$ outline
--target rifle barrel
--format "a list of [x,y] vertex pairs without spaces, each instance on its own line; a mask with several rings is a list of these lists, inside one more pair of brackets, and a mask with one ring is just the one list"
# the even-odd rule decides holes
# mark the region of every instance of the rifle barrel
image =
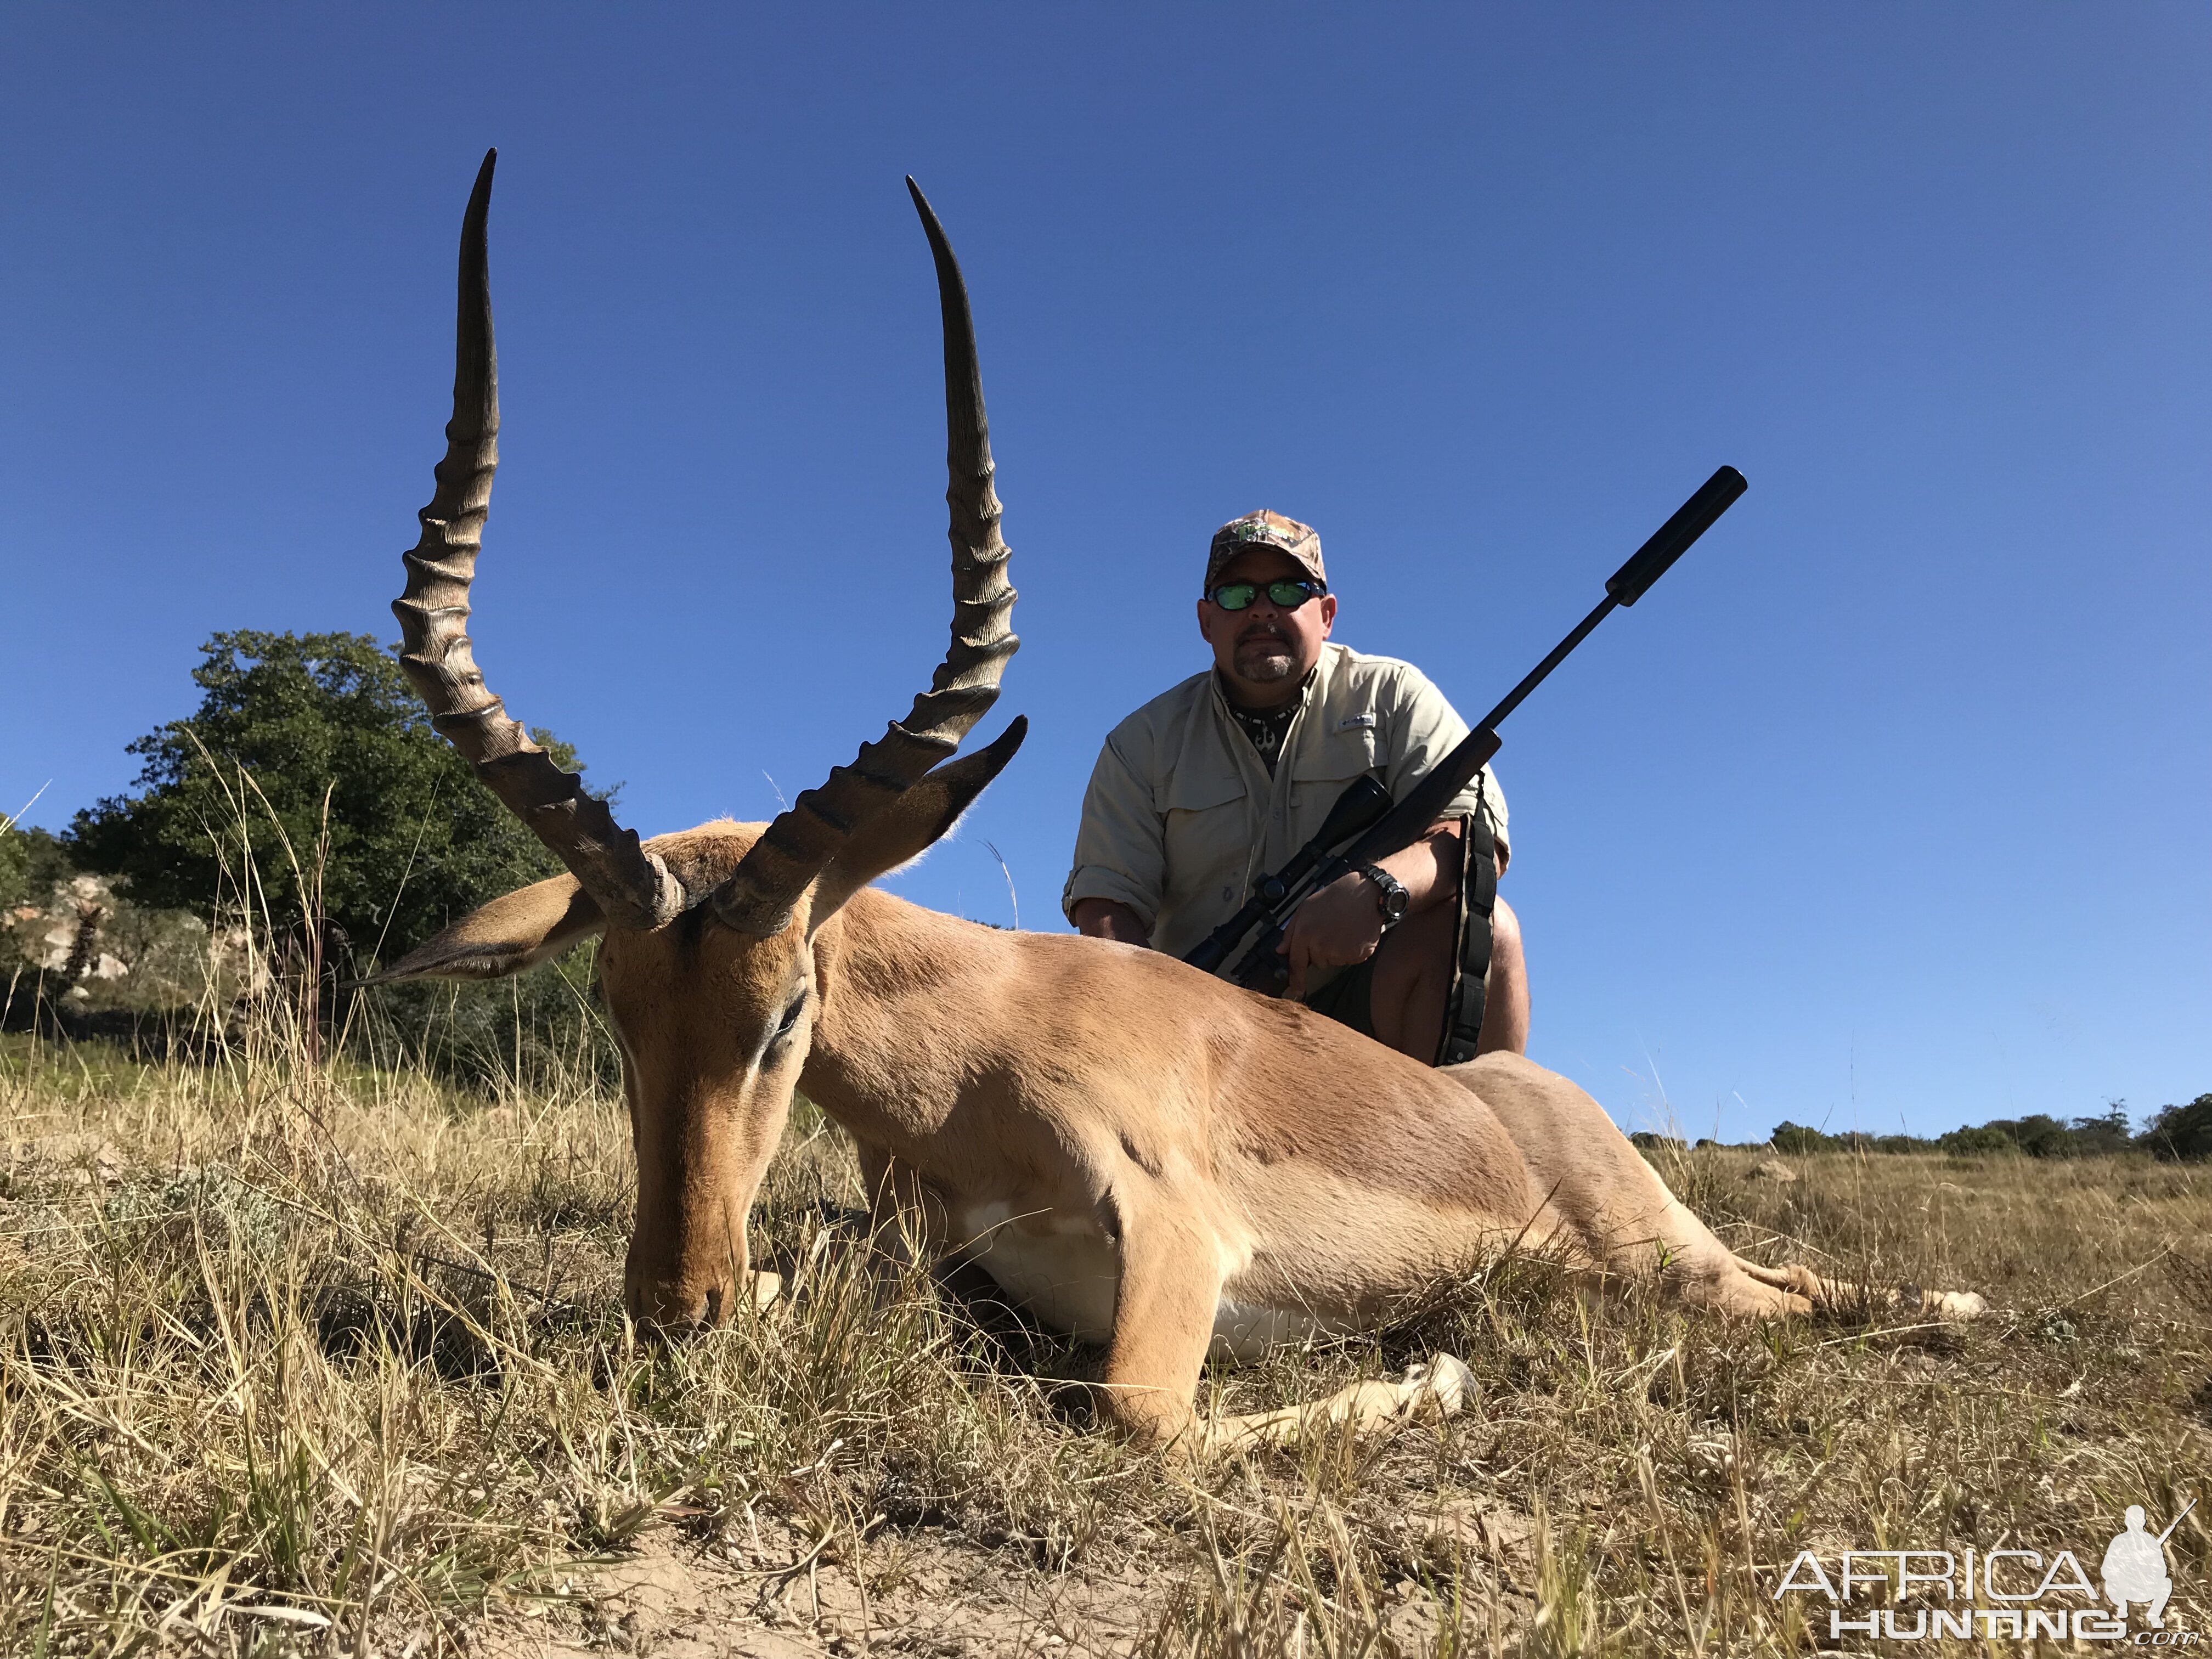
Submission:
[[1747,490],[1747,481],[1735,468],[1723,465],[1656,532],[1607,582],[1607,595],[1559,646],[1478,724],[1477,730],[1497,726],[1618,605],[1631,605]]
[[2159,1535],[2159,1541],[2162,1544],[2167,1540],[2186,1516],[2196,1506],[2197,1499],[2193,1497],[2191,1500],[2177,1516],[2166,1530]]
[[1609,594],[1533,670],[1518,683],[1498,704],[1495,706],[1475,728],[1476,732],[1493,729],[1516,708],[1520,704],[1620,603]]

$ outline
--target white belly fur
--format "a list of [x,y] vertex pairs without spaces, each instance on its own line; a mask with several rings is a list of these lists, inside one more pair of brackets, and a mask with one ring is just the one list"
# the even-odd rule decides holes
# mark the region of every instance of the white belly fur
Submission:
[[[979,1206],[962,1217],[961,1234],[972,1242],[958,1253],[983,1269],[1015,1303],[1046,1325],[1102,1346],[1110,1340],[1120,1273],[1119,1251],[1096,1225],[1078,1218],[1055,1217],[1042,1235],[1011,1224],[1007,1206]],[[1302,1309],[1241,1304],[1224,1294],[1217,1305],[1212,1349],[1214,1357],[1253,1360],[1270,1347],[1357,1328],[1351,1321],[1323,1317]]]

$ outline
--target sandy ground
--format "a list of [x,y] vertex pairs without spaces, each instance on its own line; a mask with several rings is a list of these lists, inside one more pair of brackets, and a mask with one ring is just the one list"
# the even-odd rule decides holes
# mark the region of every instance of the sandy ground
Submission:
[[[799,1536],[763,1526],[760,1547],[708,1547],[659,1538],[629,1558],[577,1575],[568,1599],[494,1617],[475,1647],[482,1659],[557,1659],[613,1651],[669,1659],[790,1659],[881,1651],[919,1655],[1090,1656],[1116,1659],[1151,1650],[1164,1613],[1195,1563],[1144,1551],[1109,1569],[1091,1561],[1066,1574],[1045,1574],[1007,1556],[923,1532],[871,1539],[867,1590],[845,1564],[808,1549]],[[1488,1580],[1488,1604],[1463,1609],[1463,1622],[1477,1635],[1520,1629],[1536,1610],[1528,1517],[1493,1504],[1462,1498],[1413,1523],[1428,1553],[1466,1564],[1462,1584]],[[1450,1615],[1410,1578],[1391,1587],[1383,1626],[1404,1652],[1426,1650]]]

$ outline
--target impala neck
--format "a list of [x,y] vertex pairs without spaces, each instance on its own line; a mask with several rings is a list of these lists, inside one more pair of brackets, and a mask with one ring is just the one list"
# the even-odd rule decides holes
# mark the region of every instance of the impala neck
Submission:
[[922,908],[877,889],[863,889],[823,926],[814,942],[820,1011],[799,1086],[802,1093],[861,1139],[896,1152],[915,1151],[943,1126],[959,1098],[1001,1044],[1006,999],[1019,981],[1015,934]]

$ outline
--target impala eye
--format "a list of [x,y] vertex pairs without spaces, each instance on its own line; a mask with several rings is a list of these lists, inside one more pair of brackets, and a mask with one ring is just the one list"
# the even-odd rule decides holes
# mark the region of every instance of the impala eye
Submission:
[[775,1034],[775,1040],[781,1040],[791,1032],[798,1022],[805,1005],[806,996],[803,991],[791,1004],[784,1013]]

